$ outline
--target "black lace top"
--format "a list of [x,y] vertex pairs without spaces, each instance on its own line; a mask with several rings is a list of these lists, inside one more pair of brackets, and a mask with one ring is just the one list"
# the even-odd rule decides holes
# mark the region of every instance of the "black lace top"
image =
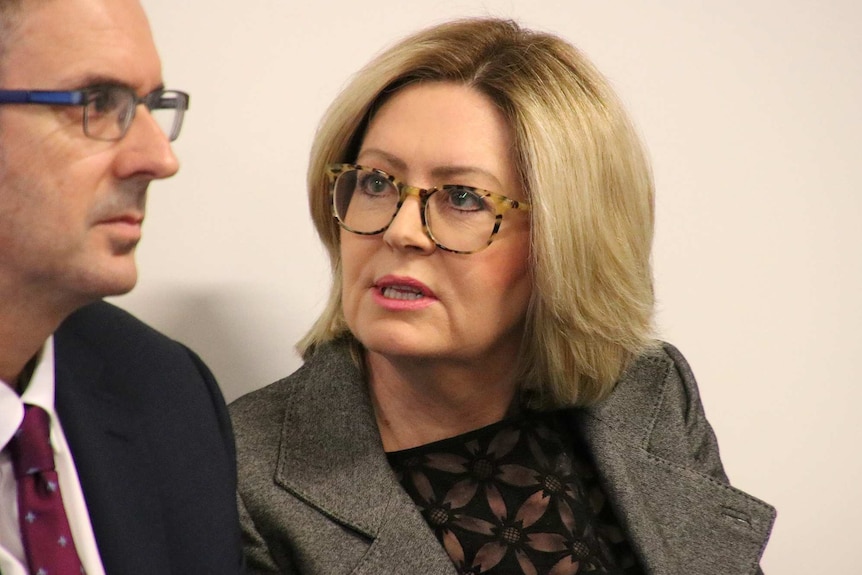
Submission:
[[557,415],[528,413],[463,435],[411,449],[388,453],[389,461],[406,491],[413,499],[461,574],[552,575],[593,574],[642,575],[641,570],[605,497],[587,453],[578,443]]

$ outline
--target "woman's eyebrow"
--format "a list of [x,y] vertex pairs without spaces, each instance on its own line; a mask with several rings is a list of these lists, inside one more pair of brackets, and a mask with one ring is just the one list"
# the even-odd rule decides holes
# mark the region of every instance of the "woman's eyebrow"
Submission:
[[462,176],[478,175],[492,180],[498,187],[502,186],[500,180],[492,173],[482,168],[475,166],[465,166],[453,165],[451,166],[442,166],[434,168],[431,172],[432,176],[435,180],[444,180],[448,178],[452,178]]
[[[435,180],[443,184],[445,179],[469,175],[478,175],[492,180],[498,187],[502,186],[502,182],[491,172],[478,166],[460,165],[444,165],[432,168],[431,175]],[[359,158],[366,158],[367,156],[384,161],[390,169],[397,170],[403,172],[407,171],[409,165],[403,159],[389,152],[376,148],[367,148],[360,151]]]
[[377,159],[383,160],[387,165],[399,170],[404,171],[407,169],[407,163],[395,155],[378,148],[367,148],[361,150],[357,158],[357,162],[361,164],[360,159],[369,155]]

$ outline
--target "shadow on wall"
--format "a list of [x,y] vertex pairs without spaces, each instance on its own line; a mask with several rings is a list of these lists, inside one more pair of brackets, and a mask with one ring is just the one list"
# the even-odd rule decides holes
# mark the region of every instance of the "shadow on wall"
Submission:
[[229,286],[215,290],[172,286],[156,288],[136,290],[126,296],[111,298],[111,302],[127,310],[156,329],[193,349],[207,364],[215,375],[228,402],[248,392],[263,386],[289,374],[302,364],[294,349],[295,342],[303,335],[311,320],[279,307],[277,299],[249,286]]

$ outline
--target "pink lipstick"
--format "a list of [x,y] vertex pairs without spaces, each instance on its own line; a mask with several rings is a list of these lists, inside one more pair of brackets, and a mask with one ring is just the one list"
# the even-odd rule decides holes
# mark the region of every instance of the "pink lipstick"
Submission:
[[394,311],[405,310],[414,310],[424,308],[438,301],[433,292],[424,284],[413,278],[387,275],[376,280],[373,287],[373,297],[375,302],[383,308]]

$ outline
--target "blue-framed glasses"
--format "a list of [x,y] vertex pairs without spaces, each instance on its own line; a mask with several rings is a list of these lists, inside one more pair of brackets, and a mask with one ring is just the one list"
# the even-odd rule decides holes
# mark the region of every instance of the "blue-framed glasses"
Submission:
[[130,87],[115,85],[105,85],[70,91],[26,90],[0,90],[0,104],[22,104],[56,106],[83,106],[83,129],[86,136],[97,140],[114,141],[122,139],[128,131],[135,116],[137,105],[144,104],[171,142],[179,136],[185,112],[189,106],[189,95],[182,91],[158,89],[140,98]]

